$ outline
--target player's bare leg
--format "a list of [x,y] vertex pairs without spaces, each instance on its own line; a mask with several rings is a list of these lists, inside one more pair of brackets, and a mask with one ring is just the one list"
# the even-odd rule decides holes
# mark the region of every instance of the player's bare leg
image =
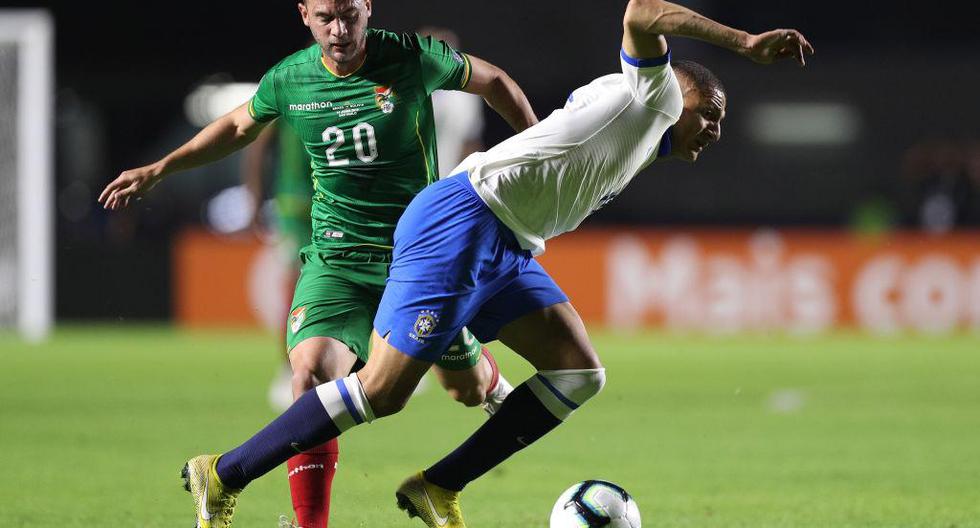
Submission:
[[[324,528],[328,527],[332,482],[336,473],[339,454],[338,440],[334,439],[290,458],[287,462],[287,475],[297,526],[304,528]],[[327,337],[312,337],[302,341],[289,352],[289,359],[292,370],[292,389],[294,400],[321,383],[340,379],[348,375],[358,359],[343,342]]]
[[424,472],[425,480],[442,488],[458,491],[518,451],[531,444],[559,425],[576,409],[601,390],[605,379],[604,370],[592,346],[580,317],[569,303],[561,303],[529,314],[504,326],[498,334],[499,340],[529,361],[539,371],[509,395],[498,412],[458,448]]
[[601,363],[592,345],[584,324],[574,307],[570,303],[566,302],[551,306],[524,316],[504,326],[498,334],[498,339],[504,344],[526,359],[538,370],[593,369],[602,368]]
[[431,363],[415,359],[398,350],[375,332],[372,332],[370,357],[366,365],[356,375],[370,404],[374,416],[379,418],[397,413],[404,408],[421,379],[431,367]]

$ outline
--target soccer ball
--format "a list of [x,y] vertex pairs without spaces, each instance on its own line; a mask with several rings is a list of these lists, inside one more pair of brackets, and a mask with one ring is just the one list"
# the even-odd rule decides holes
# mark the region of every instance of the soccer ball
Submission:
[[618,485],[603,480],[588,480],[576,484],[567,489],[558,499],[551,513],[550,528],[591,528],[595,527],[618,528],[640,528],[641,524],[640,514],[636,503],[628,493]]

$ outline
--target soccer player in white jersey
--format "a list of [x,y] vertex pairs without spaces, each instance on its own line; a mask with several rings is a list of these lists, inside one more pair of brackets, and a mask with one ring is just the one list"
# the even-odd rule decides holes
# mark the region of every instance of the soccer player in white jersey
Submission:
[[[222,470],[212,470],[209,496],[197,500],[230,511],[240,488],[306,447],[318,445],[359,424],[400,411],[419,381],[464,324],[484,343],[497,339],[528,360],[538,372],[507,396],[499,410],[464,443],[430,468],[407,479],[396,491],[398,505],[431,527],[465,527],[457,496],[464,486],[555,428],[603,388],[606,375],[576,310],[532,256],[544,251],[545,240],[576,228],[587,216],[622,190],[638,172],[660,158],[674,157],[694,162],[705,147],[719,139],[727,100],[720,82],[704,67],[688,62],[672,63],[665,35],[684,36],[707,41],[764,64],[790,57],[802,64],[813,48],[797,30],[780,29],[754,35],[723,26],[679,5],[659,0],[630,0],[625,14],[620,73],[602,77],[573,92],[568,103],[545,120],[484,153],[472,155],[460,165],[458,174],[429,186],[414,199],[397,224],[391,273],[375,320],[370,359],[359,373],[322,385],[300,397],[291,408],[239,447],[220,456]],[[213,513],[201,511],[199,523]]]

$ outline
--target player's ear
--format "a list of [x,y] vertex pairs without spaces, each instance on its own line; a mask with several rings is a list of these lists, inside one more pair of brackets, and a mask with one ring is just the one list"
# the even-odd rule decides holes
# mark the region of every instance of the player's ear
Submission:
[[372,4],[371,0],[365,0],[365,4],[366,14],[367,17],[370,17],[372,13]]
[[305,0],[304,1],[300,1],[297,5],[300,14],[303,21],[304,25],[308,27],[310,26],[309,19],[309,15]]

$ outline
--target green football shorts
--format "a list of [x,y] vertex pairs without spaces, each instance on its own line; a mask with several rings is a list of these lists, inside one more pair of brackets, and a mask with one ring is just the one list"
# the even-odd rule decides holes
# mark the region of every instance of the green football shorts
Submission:
[[[320,250],[311,245],[300,250],[301,272],[296,285],[286,328],[287,351],[290,351],[301,342],[312,337],[329,337],[342,341],[362,362],[367,362],[374,318],[383,293],[391,259],[391,253],[342,250]],[[465,327],[436,364],[448,370],[466,370],[476,365],[480,359],[482,345]]]

